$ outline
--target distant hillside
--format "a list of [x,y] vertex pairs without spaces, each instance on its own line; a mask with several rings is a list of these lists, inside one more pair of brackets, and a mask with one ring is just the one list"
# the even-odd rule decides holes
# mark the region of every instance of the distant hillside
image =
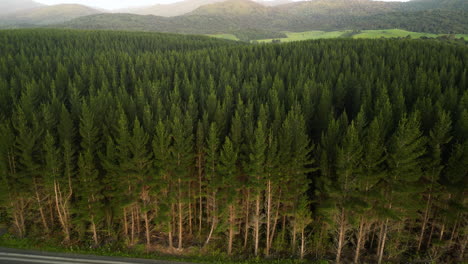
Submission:
[[421,10],[434,9],[452,10],[459,11],[468,11],[468,1],[464,0],[413,0],[404,4],[406,10],[421,11]]
[[0,19],[0,24],[7,25],[21,24],[41,26],[46,25],[58,23],[62,23],[76,18],[86,16],[102,13],[101,11],[86,6],[74,4],[59,4],[61,5],[45,6],[29,10],[25,10],[8,15]]
[[159,4],[151,6],[137,8],[123,9],[118,12],[125,13],[129,13],[143,15],[151,15],[167,17],[171,17],[183,15],[188,13],[202,6],[218,2],[221,2],[225,0],[187,0],[183,1],[170,4]]
[[[464,3],[457,0],[450,0],[454,4],[445,9],[435,4],[434,0],[416,0],[408,3],[400,2],[387,2],[368,0],[317,0],[302,2],[294,2],[282,5],[270,6],[248,0],[229,0],[222,2],[218,0],[187,0],[178,4],[185,6],[196,3],[211,2],[184,15],[172,17],[128,14],[100,14],[100,11],[77,5],[67,5],[39,8],[16,18],[23,26],[40,25],[49,25],[55,27],[90,29],[136,30],[180,33],[189,34],[234,34],[241,40],[251,39],[277,38],[283,35],[283,31],[298,32],[314,30],[330,31],[339,30],[357,30],[398,28],[416,32],[439,33],[468,33],[467,11],[462,8]],[[458,4],[462,6],[458,9],[454,9]]]
[[228,0],[223,2],[212,4],[206,5],[201,7],[186,15],[212,16],[234,17],[249,16],[255,16],[259,17],[268,16],[270,12],[271,8],[265,6],[261,4],[248,0]]
[[290,0],[261,0],[257,0],[255,1],[265,6],[277,6],[291,3],[294,1]]
[[31,0],[1,0],[0,3],[0,16],[2,16],[6,14],[9,14],[21,11],[35,8],[43,6],[42,4],[35,2]]
[[[178,2],[169,4],[159,4],[150,6],[146,6],[134,8],[128,8],[119,10],[115,13],[127,13],[143,15],[151,15],[167,17],[171,17],[184,15],[190,13],[198,8],[203,6],[226,1],[227,0],[186,0]],[[291,0],[254,0],[264,6],[275,6],[287,4],[294,2]]]

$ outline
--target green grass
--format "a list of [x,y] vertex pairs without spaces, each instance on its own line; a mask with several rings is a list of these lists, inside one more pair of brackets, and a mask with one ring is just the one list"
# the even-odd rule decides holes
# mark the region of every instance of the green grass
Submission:
[[[278,38],[282,42],[286,42],[306,40],[319,39],[325,39],[345,37],[349,37],[357,39],[366,38],[374,39],[377,38],[394,38],[411,36],[411,38],[419,38],[423,37],[434,38],[445,35],[443,34],[422,33],[416,32],[412,32],[404,30],[398,29],[388,29],[384,30],[363,30],[358,32],[354,32],[350,30],[342,31],[317,31],[295,32],[284,32],[287,36],[287,38]],[[462,37],[468,40],[468,34],[455,34],[456,38],[460,38]],[[257,42],[262,42],[264,43],[271,42],[275,39],[264,39]]]
[[117,249],[110,247],[93,248],[84,246],[80,247],[76,246],[62,246],[59,241],[50,240],[42,241],[25,238],[21,239],[16,238],[8,234],[0,236],[0,246],[10,248],[36,250],[59,253],[68,253],[105,256],[122,257],[139,258],[163,260],[205,264],[327,264],[327,261],[314,261],[286,259],[278,259],[264,260],[259,258],[251,259],[234,259],[230,258],[223,253],[215,253],[203,254],[200,252],[195,251],[192,253],[181,256],[164,254],[156,252],[146,252],[144,245],[138,245],[131,249]]
[[230,34],[210,34],[212,35],[208,35],[208,36],[216,38],[231,40],[237,41],[240,39],[235,36],[236,35]]
[[393,38],[411,36],[411,38],[420,38],[424,36],[427,37],[431,38],[435,38],[439,36],[438,34],[424,33],[412,32],[404,30],[398,29],[391,29],[387,30],[365,30],[360,33],[353,36],[353,38],[382,38],[380,37],[389,38]]

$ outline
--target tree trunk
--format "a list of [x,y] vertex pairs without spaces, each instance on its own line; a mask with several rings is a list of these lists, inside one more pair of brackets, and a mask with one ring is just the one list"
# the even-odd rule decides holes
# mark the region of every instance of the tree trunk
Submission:
[[431,229],[427,242],[427,248],[429,248],[432,241],[433,233],[434,233],[435,225],[433,222],[431,225]]
[[305,254],[305,241],[304,228],[302,228],[301,231],[301,246],[300,255],[300,259],[303,259]]
[[199,154],[198,163],[198,169],[199,187],[199,230],[198,235],[200,239],[201,237],[202,227],[203,209],[202,189],[202,168],[201,153]]
[[39,210],[43,226],[46,233],[49,233],[49,229],[44,211],[42,204],[42,202],[39,195],[39,192],[35,176],[33,180],[35,192],[36,198],[39,208]]
[[270,232],[271,218],[271,180],[268,180],[267,185],[267,221],[266,240],[266,246],[265,253],[266,257],[269,257],[270,253],[270,240],[271,230]]
[[454,225],[453,227],[449,241],[449,245],[451,245],[453,240],[455,237],[455,235],[457,228],[459,218],[459,214],[458,214]]
[[293,234],[292,241],[292,252],[295,253],[296,251],[296,235],[297,231],[296,227],[296,223],[297,222],[293,221],[293,225],[292,236]]
[[55,180],[54,179],[54,184],[55,202],[58,215],[60,224],[61,224],[63,233],[64,233],[64,242],[67,243],[70,241],[70,234],[68,224],[68,219],[66,218],[62,203],[61,201],[62,199],[60,191],[59,192],[60,187],[57,181]]
[[217,224],[217,217],[216,200],[216,191],[213,191],[213,195],[212,199],[213,205],[212,218],[212,222],[209,234],[205,242],[204,246],[206,246],[209,242],[210,241],[215,228]]
[[361,215],[359,230],[357,240],[356,249],[355,254],[354,263],[359,263],[360,251],[360,250],[362,247],[362,241],[364,237],[365,221],[363,217]]
[[19,237],[22,238],[25,236],[26,230],[24,220],[24,209],[25,207],[23,198],[19,198],[18,201],[14,202],[13,203],[14,199],[10,198],[11,204],[13,211],[14,224]]
[[424,215],[423,221],[420,234],[419,239],[417,250],[417,252],[419,252],[421,248],[423,242],[424,234],[426,227],[428,219],[430,207],[431,201],[431,194],[429,194]]
[[190,237],[193,233],[192,218],[192,203],[191,188],[191,184],[189,181],[188,188],[188,195],[189,199],[188,208],[189,212],[188,210],[189,218],[188,216],[189,224],[189,231]]
[[381,225],[379,232],[379,235],[377,236],[378,240],[377,253],[377,255],[379,255],[381,247],[382,239],[384,231],[385,222],[382,222]]
[[378,264],[381,264],[383,259],[384,250],[385,246],[387,233],[388,223],[388,218],[387,218],[383,227],[383,234],[380,245],[380,248],[378,260]]
[[144,216],[145,225],[146,237],[146,244],[147,248],[149,248],[151,243],[150,238],[150,230],[149,226],[148,211],[145,211]]
[[336,263],[340,263],[341,259],[341,255],[342,249],[344,245],[345,231],[346,231],[345,228],[346,223],[345,222],[345,212],[344,208],[342,208],[340,218],[340,224],[339,233],[337,250],[336,259]]
[[92,216],[91,219],[91,226],[93,234],[94,245],[97,247],[99,244],[98,238],[96,225],[94,220],[94,216]]
[[245,214],[245,222],[244,239],[244,243],[243,248],[246,249],[248,241],[249,231],[250,227],[249,229],[250,222],[249,220],[250,202],[250,191],[251,190],[247,189],[246,199]]
[[230,213],[229,214],[229,234],[228,251],[228,255],[232,255],[232,247],[234,234],[235,220],[235,216],[234,205],[230,205],[229,208]]
[[273,242],[273,241],[275,234],[277,226],[277,225],[279,218],[279,212],[282,190],[280,187],[278,197],[276,205],[276,212],[274,221],[272,229],[272,232],[270,236],[270,242],[269,240],[270,249]]
[[131,211],[131,245],[134,245],[135,243],[135,214],[133,205],[132,204]]
[[182,200],[181,181],[180,177],[178,180],[179,190],[179,198],[178,209],[179,223],[178,221],[179,226],[178,231],[179,231],[178,242],[178,249],[181,250],[183,246],[183,221],[182,206],[183,208]]
[[463,241],[460,244],[460,249],[459,260],[461,264],[465,258],[464,257],[465,252],[468,241],[468,235],[465,234],[464,237]]
[[258,256],[259,241],[260,217],[260,196],[261,195],[257,194],[256,199],[255,219],[254,228],[254,255],[257,256]]

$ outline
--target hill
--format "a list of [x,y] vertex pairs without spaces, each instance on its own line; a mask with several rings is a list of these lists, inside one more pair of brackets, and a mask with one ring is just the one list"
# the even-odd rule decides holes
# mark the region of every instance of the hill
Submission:
[[327,31],[357,29],[378,29],[399,28],[412,31],[434,33],[468,33],[468,27],[464,11],[433,9],[418,11],[404,11],[407,4],[396,2],[376,2],[369,0],[320,0],[304,2],[298,2],[271,7],[247,0],[229,0],[224,2],[214,3],[202,6],[183,16],[171,17],[143,16],[131,14],[102,14],[78,18],[55,26],[60,27],[96,29],[136,30],[199,34],[214,34],[231,33],[237,36],[246,35],[240,32],[256,32],[263,36],[257,38],[252,34],[247,34],[253,39],[272,38],[276,38],[278,33],[284,31],[294,31],[299,32],[311,30],[323,30]]
[[468,2],[465,0],[413,0],[411,1],[404,4],[404,5],[406,9],[417,11],[429,9],[436,9],[451,10],[462,11],[460,10],[468,11]]
[[[197,8],[186,14],[172,17],[162,9],[158,9],[165,16],[140,15],[124,13],[112,14],[108,13],[104,14],[100,11],[80,5],[62,5],[38,8],[18,13],[6,20],[7,26],[45,26],[85,29],[136,30],[181,33],[188,34],[234,34],[238,39],[249,40],[284,37],[283,31],[300,32],[314,30],[328,31],[345,30],[383,29],[396,28],[417,32],[422,32],[439,34],[454,33],[468,33],[467,11],[463,9],[463,2],[455,0],[445,9],[431,0],[418,0],[407,3],[397,2],[381,2],[369,0],[318,0],[292,3],[270,6],[261,3],[248,0],[229,0],[222,2],[218,0],[188,0],[170,5],[160,5],[166,8],[170,7],[178,12],[186,12],[188,7],[192,8],[203,3],[208,3]],[[146,12],[156,13],[147,8]],[[5,19],[0,21],[0,25],[5,23]]]
[[0,19],[0,24],[7,25],[14,25],[21,24],[41,26],[50,24],[61,23],[80,17],[96,14],[103,12],[83,5],[73,4],[59,4],[61,5],[45,6],[32,9],[25,10],[8,15]]
[[[212,4],[217,3],[223,2],[226,0],[185,0],[179,2],[168,4],[160,4],[148,6],[139,7],[135,8],[127,8],[119,10],[115,13],[128,13],[142,15],[151,15],[167,17],[172,17],[184,15],[189,13],[203,6]],[[254,1],[264,6],[277,6],[292,3],[292,0],[256,0]]]
[[159,4],[155,5],[136,8],[132,8],[119,10],[120,13],[129,13],[141,15],[151,15],[167,17],[171,17],[183,15],[188,13],[200,7],[205,5],[225,1],[223,0],[187,0],[183,1],[170,4]]
[[45,6],[41,4],[30,0],[3,0],[1,1],[0,2],[0,15],[4,15],[13,13],[25,10],[32,9]]
[[259,18],[260,17],[269,16],[271,9],[261,4],[248,0],[228,0],[223,2],[212,4],[207,5],[200,7],[187,15],[211,16],[234,17],[241,17],[250,16]]

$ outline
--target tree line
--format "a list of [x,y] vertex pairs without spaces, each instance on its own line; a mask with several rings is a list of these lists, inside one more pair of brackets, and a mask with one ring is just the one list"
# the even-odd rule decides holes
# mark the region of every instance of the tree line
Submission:
[[139,244],[183,249],[195,246],[207,252],[220,250],[229,255],[262,256],[269,257],[294,255],[300,258],[333,258],[336,262],[395,261],[418,257],[446,262],[464,259],[467,242],[466,187],[468,167],[468,111],[467,68],[468,54],[466,46],[418,40],[323,40],[274,45],[244,45],[202,37],[161,34],[92,31],[39,30],[0,31],[0,197],[1,218],[16,236],[48,239],[59,237],[60,243],[96,246],[109,245],[131,247]]

